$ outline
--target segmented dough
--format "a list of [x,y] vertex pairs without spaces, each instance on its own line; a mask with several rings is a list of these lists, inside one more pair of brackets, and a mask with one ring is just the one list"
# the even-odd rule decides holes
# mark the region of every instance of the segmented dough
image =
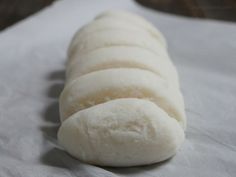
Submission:
[[58,132],[58,140],[68,153],[84,162],[96,165],[122,167],[151,164],[165,160],[175,155],[185,138],[186,119],[183,98],[179,86],[178,74],[168,55],[166,42],[162,34],[150,23],[143,18],[131,13],[122,11],[109,11],[101,14],[95,18],[95,20],[83,27],[74,35],[68,50],[68,60],[66,64],[66,81],[65,86],[59,98],[60,116],[62,124]]

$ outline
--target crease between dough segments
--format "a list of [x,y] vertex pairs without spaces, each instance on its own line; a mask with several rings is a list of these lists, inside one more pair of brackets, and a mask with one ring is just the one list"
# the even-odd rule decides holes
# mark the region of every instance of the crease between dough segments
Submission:
[[122,30],[135,31],[143,33],[145,33],[156,40],[161,43],[164,48],[166,48],[166,43],[164,38],[160,32],[156,30],[155,29],[155,33],[153,30],[148,30],[142,27],[139,26],[141,25],[135,25],[131,23],[131,24],[123,20],[118,18],[115,20],[112,18],[107,17],[105,18],[98,19],[94,21],[93,21],[86,25],[81,28],[81,29],[77,31],[73,38],[68,50],[68,53],[71,53],[73,49],[73,48],[84,36],[88,36],[94,33],[94,32],[111,30],[115,29],[118,30]]
[[137,26],[146,30],[158,39],[160,39],[164,47],[167,47],[167,44],[165,39],[163,35],[153,24],[149,22],[141,16],[126,11],[118,10],[111,10],[102,13],[95,18],[95,20],[104,19],[112,19],[116,20],[118,19],[122,21],[124,21],[130,24]]
[[160,42],[154,39],[149,35],[146,33],[141,31],[137,31],[116,29],[109,29],[107,30],[97,31],[90,35],[79,38],[73,46],[72,45],[68,54],[69,54],[69,61],[71,57],[72,58],[75,53],[87,53],[99,48],[121,45],[133,46],[137,46],[145,48],[153,52],[168,58],[168,55],[166,49],[162,46]]
[[93,72],[82,76],[76,79],[67,85],[64,89],[60,97],[60,109],[61,119],[64,120],[76,112],[94,105],[106,102],[107,101],[120,98],[141,98],[150,100],[154,102],[163,109],[172,117],[178,120],[183,127],[185,127],[185,119],[184,106],[183,99],[180,93],[177,89],[173,89],[168,83],[156,75],[149,71],[138,69],[123,69],[110,69]]
[[79,77],[85,74],[96,71],[105,69],[118,68],[135,68],[147,70],[151,71],[160,76],[164,79],[170,84],[174,85],[175,87],[179,88],[178,74],[175,68],[168,58],[164,58],[149,51],[139,47],[123,46],[112,46],[114,47],[100,48],[98,49],[83,55],[78,54],[73,56],[76,57],[69,63],[67,64],[66,75],[66,83],[70,82]]

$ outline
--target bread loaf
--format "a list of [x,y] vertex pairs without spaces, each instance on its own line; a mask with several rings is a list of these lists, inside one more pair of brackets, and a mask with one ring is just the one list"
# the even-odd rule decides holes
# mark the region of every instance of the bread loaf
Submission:
[[129,12],[117,11],[109,11],[101,14],[95,18],[95,20],[81,28],[75,35],[68,50],[68,58],[66,72],[66,83],[59,100],[60,110],[61,126],[58,132],[58,140],[68,153],[84,162],[96,165],[122,167],[144,165],[155,163],[165,160],[175,155],[185,138],[184,131],[186,127],[186,119],[183,98],[179,88],[178,74],[168,55],[166,42],[161,32],[143,18]]

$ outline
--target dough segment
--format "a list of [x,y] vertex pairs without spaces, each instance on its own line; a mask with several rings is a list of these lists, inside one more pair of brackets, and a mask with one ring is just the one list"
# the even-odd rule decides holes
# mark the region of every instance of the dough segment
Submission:
[[64,120],[76,112],[94,105],[106,102],[107,101],[120,98],[140,98],[147,99],[154,102],[160,107],[166,111],[170,116],[175,118],[180,121],[182,126],[185,127],[185,116],[183,108],[183,101],[182,97],[180,93],[177,89],[173,89],[166,81],[149,71],[139,69],[123,68],[116,69],[109,69],[93,72],[82,76],[77,78],[77,79],[66,85],[61,95],[60,100],[60,110],[62,121]]
[[118,99],[107,102],[103,104],[99,104],[90,108],[79,111],[63,122],[58,134],[59,140],[63,146],[67,149],[70,154],[85,162],[97,165],[123,167],[150,164],[164,160],[174,155],[184,140],[184,132],[177,121],[175,119],[171,118],[160,108],[150,101],[138,99],[129,99]]

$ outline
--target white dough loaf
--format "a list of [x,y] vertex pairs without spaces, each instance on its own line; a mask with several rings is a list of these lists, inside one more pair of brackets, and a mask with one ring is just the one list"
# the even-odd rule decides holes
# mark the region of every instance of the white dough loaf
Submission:
[[159,162],[167,159],[175,155],[185,138],[186,119],[183,98],[179,88],[178,74],[168,55],[167,50],[166,42],[162,34],[150,23],[143,18],[131,13],[122,11],[107,11],[96,17],[95,20],[81,28],[75,35],[68,49],[68,58],[66,72],[66,83],[59,100],[61,124],[58,134],[59,143],[63,146],[68,153],[84,162],[96,165],[106,166],[123,167],[145,165]]

